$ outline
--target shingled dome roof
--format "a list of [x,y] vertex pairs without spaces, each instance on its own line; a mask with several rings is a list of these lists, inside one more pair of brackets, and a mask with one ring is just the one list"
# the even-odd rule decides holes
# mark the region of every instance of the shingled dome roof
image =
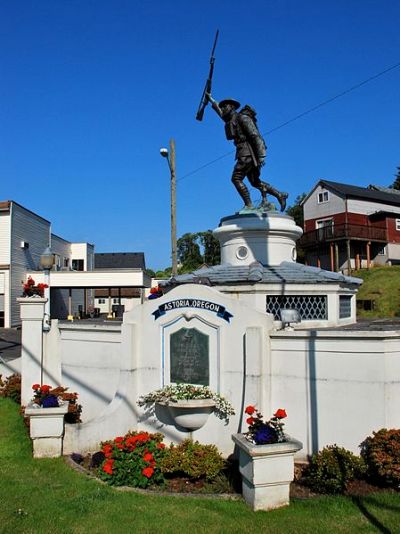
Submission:
[[264,266],[259,261],[246,266],[242,266],[220,265],[199,269],[191,273],[176,276],[161,284],[167,287],[190,283],[198,283],[211,286],[226,285],[265,283],[272,284],[315,284],[319,283],[332,284],[342,283],[360,285],[362,284],[362,279],[348,276],[314,267],[306,266],[302,264],[290,262],[283,262],[277,266]]

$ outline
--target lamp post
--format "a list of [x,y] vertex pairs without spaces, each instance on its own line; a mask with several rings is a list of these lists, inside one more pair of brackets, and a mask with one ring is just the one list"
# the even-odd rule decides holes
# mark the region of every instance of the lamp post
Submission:
[[170,199],[171,207],[171,245],[172,267],[172,276],[175,276],[177,273],[177,249],[176,226],[176,180],[175,157],[175,141],[172,139],[170,139],[170,149],[164,148],[160,148],[160,155],[167,159],[168,165],[170,170],[171,188],[170,186],[171,195]]
[[44,282],[48,287],[44,289],[44,297],[47,298],[47,302],[45,304],[44,316],[43,329],[47,331],[50,330],[50,271],[54,264],[54,255],[48,245],[42,254],[41,253],[40,260],[40,265],[44,272]]

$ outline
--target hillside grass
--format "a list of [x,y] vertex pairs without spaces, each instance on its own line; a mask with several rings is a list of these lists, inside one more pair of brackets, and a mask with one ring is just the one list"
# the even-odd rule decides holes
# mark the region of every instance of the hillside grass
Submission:
[[361,318],[383,318],[400,317],[400,266],[384,266],[380,267],[375,267],[368,270],[353,271],[352,275],[363,279],[363,283],[357,295],[357,300],[373,300],[375,304],[374,309],[370,311],[358,309],[357,316]]
[[299,534],[312,532],[339,533],[399,532],[400,494],[383,492],[357,498],[341,497],[325,497],[293,501],[289,507],[269,512],[252,512],[243,501],[231,501],[212,498],[203,498],[159,496],[116,490],[71,469],[62,458],[37,460],[32,458],[31,443],[18,411],[19,406],[9,399],[0,399],[0,533],[43,534],[111,533],[115,534],[128,532],[157,533],[278,533]]

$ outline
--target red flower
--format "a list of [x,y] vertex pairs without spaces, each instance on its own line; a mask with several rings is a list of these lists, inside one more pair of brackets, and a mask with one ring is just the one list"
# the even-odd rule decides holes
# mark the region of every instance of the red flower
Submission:
[[104,454],[106,458],[110,458],[112,455],[113,448],[111,444],[105,444],[102,449],[102,451]]
[[122,443],[124,441],[124,437],[119,436],[115,438],[114,441],[116,443]]
[[40,389],[40,384],[36,384],[38,383],[32,385],[32,389],[36,391],[36,390]]
[[137,442],[136,436],[131,436],[127,438],[125,442],[125,446],[131,449],[132,450],[134,450],[136,446],[136,442]]
[[45,393],[49,393],[49,392],[51,388],[51,386],[47,385],[43,385],[40,387],[41,393],[47,394]]
[[282,419],[287,417],[287,415],[285,409],[278,409],[274,415],[274,417],[279,418],[277,419]]
[[158,443],[157,446],[158,449],[163,449],[165,448],[165,444],[163,443]]
[[105,463],[103,467],[103,471],[110,475],[114,474],[113,473],[113,466],[114,460],[112,459],[108,459]]
[[35,284],[35,282],[32,277],[29,276],[27,281],[26,284],[28,286],[34,286]]
[[246,407],[245,412],[246,414],[251,415],[256,411],[256,408],[254,406],[250,405]]
[[152,453],[148,452],[145,455],[144,453],[143,460],[148,463],[149,463],[153,461],[153,457]]
[[155,286],[157,287],[153,287],[150,289],[150,293],[153,294],[159,293],[161,291],[159,287],[160,286]]
[[254,424],[255,420],[254,418],[250,417],[248,418],[247,418],[246,422],[249,426],[250,425]]
[[136,435],[137,441],[139,441],[143,443],[145,443],[150,440],[150,436],[149,435],[147,432],[143,432]]
[[142,470],[142,474],[146,477],[149,478],[153,475],[154,471],[155,470],[151,467],[147,467]]

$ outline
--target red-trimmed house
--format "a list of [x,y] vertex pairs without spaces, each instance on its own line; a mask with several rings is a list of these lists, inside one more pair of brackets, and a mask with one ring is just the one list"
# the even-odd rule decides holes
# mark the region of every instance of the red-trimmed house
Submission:
[[400,191],[372,185],[366,188],[324,180],[320,180],[303,201],[304,223],[304,233],[297,244],[304,249],[306,264],[320,267],[328,270],[350,274],[353,269],[368,268],[374,265],[400,263]]

